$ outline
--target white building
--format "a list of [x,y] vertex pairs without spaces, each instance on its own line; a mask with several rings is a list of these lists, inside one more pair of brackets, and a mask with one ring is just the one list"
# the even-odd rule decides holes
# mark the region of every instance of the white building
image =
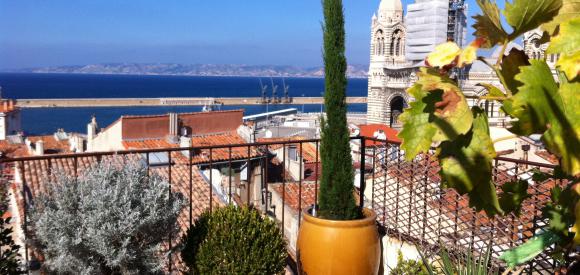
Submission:
[[[16,134],[21,131],[21,120],[20,111],[18,107],[16,107],[14,101],[9,99],[2,99],[0,96],[0,140],[6,140],[7,136]],[[0,93],[1,96],[1,90]]]
[[[467,7],[463,0],[418,0],[407,6],[407,15],[403,17],[403,7],[400,0],[381,0],[377,13],[372,16],[371,29],[371,43],[370,62],[368,78],[367,113],[367,122],[373,124],[385,124],[394,128],[401,127],[398,117],[407,106],[409,101],[413,99],[405,92],[417,79],[416,74],[420,67],[424,65],[424,58],[439,44],[452,40],[461,46],[465,44],[466,18]],[[462,89],[466,95],[475,96],[486,95],[487,91],[477,83],[489,83],[501,88],[499,80],[493,71],[481,61],[477,61],[459,74],[460,84]],[[513,49],[523,51],[531,59],[546,59],[549,65],[553,67],[558,57],[557,55],[546,56],[545,51],[548,43],[540,44],[541,31],[534,30],[524,34],[523,47],[514,43],[508,45],[506,53]],[[486,102],[474,99],[468,99],[470,105],[479,105],[487,111],[491,124],[503,126],[506,119],[500,111],[498,103],[493,101]],[[491,63],[495,63],[500,54],[499,48],[487,59]]]

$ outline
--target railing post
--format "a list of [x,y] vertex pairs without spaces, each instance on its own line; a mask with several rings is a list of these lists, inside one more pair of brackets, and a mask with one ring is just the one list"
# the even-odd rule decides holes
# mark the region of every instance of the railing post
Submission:
[[365,172],[366,144],[366,140],[364,136],[359,137],[361,142],[360,151],[360,172],[359,170],[360,176],[360,192],[359,196],[360,210],[362,214],[362,212],[364,208],[364,193],[366,186],[365,176]]
[[[171,151],[168,151],[168,181],[169,185],[168,190],[168,199],[171,204],[172,198],[171,193],[172,177],[172,160]],[[168,265],[168,270],[171,275],[172,269],[172,225],[170,224],[168,229],[169,241]]]
[[303,158],[303,144],[304,143],[300,142],[300,154],[299,173],[299,191],[298,200],[299,198],[298,207],[299,212],[298,215],[298,223],[299,227],[301,225],[302,207],[302,188],[303,168],[304,163]]
[[211,147],[209,150],[209,162],[210,160],[209,167],[209,211],[211,213],[213,209],[212,204],[213,206],[213,170],[213,152]]
[[193,209],[192,211],[193,205],[193,200],[192,202],[193,194],[193,166],[192,162],[193,154],[193,150],[189,149],[188,163],[189,173],[189,225],[191,228],[193,221]]
[[264,175],[264,181],[265,195],[264,193],[265,201],[265,213],[268,213],[268,199],[269,195],[268,178],[268,172],[269,152],[269,148],[267,144],[265,147],[265,156]]
[[232,149],[231,144],[228,148],[229,153],[228,166],[228,182],[229,186],[228,195],[228,204],[231,204],[232,196],[232,161],[231,163],[232,155]]
[[23,207],[23,212],[24,224],[23,222],[24,240],[25,257],[26,267],[26,271],[29,272],[29,257],[27,239],[28,234],[27,233],[27,229],[28,221],[27,223],[28,215],[28,206],[26,190],[26,179],[24,161],[20,161],[20,166],[22,185],[22,193],[24,206]]

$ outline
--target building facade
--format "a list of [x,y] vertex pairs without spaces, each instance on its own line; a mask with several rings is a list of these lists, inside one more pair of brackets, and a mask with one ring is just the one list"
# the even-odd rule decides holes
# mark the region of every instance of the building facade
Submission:
[[[405,91],[417,80],[417,73],[420,67],[425,65],[424,61],[426,57],[437,45],[451,40],[461,46],[465,44],[466,18],[467,5],[461,0],[418,0],[407,6],[407,16],[403,16],[403,8],[400,0],[381,0],[377,13],[373,15],[371,25],[371,40],[370,63],[368,77],[367,116],[367,123],[374,123],[385,124],[395,128],[401,128],[398,118],[412,98]],[[487,90],[476,84],[485,82],[501,88],[499,80],[491,68],[482,62],[478,60],[464,70],[454,72],[464,93],[469,96],[481,96],[486,94]],[[530,59],[546,59],[549,65],[554,67],[558,55],[546,56],[547,43],[540,43],[542,34],[541,30],[533,30],[524,34],[523,47],[515,43],[508,45],[506,53],[513,49],[524,51]],[[470,106],[479,105],[489,114],[491,124],[504,125],[506,119],[500,111],[500,106],[497,102],[468,99]],[[497,48],[487,60],[491,64],[495,63],[500,54],[501,49]]]
[[18,107],[16,107],[14,101],[9,99],[2,99],[0,96],[0,140],[6,140],[8,136],[16,134],[21,131],[21,120],[20,111]]
[[415,70],[405,58],[407,31],[404,23],[403,10],[402,4],[400,0],[382,0],[377,13],[373,15],[371,29],[370,64],[368,78],[368,96],[367,119],[367,123],[380,123],[395,122],[409,100],[405,90],[411,83],[415,77]]

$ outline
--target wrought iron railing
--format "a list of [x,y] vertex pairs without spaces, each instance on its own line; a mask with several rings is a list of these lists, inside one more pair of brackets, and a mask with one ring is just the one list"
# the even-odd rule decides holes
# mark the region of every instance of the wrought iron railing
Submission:
[[[317,203],[318,191],[318,177],[320,173],[319,139],[290,139],[281,141],[182,148],[169,148],[36,156],[0,159],[0,165],[5,169],[14,169],[14,177],[1,177],[5,181],[11,181],[18,208],[24,236],[28,236],[28,211],[32,200],[44,189],[43,185],[59,170],[77,176],[93,164],[102,161],[138,161],[146,165],[148,173],[158,173],[167,179],[171,186],[169,192],[179,192],[188,198],[189,203],[180,216],[178,223],[182,234],[203,211],[228,204],[253,205],[279,222],[289,243],[290,254],[294,254],[294,247],[303,209]],[[530,180],[529,197],[524,204],[522,214],[490,218],[481,213],[476,213],[469,207],[468,200],[454,191],[440,188],[439,167],[434,154],[422,154],[410,162],[404,161],[404,153],[396,142],[360,137],[352,137],[352,153],[357,176],[357,181],[358,199],[360,205],[374,208],[378,215],[377,222],[387,236],[418,245],[422,249],[436,253],[441,246],[458,251],[475,250],[491,246],[493,256],[497,258],[502,252],[524,242],[547,224],[539,212],[549,197],[549,189],[556,184],[564,184],[557,181],[534,182],[531,178],[530,168],[552,171],[553,165],[499,157],[495,159],[494,178],[498,188],[507,181],[517,179]],[[546,253],[539,256],[527,266],[527,272],[552,273],[559,269],[559,264]],[[171,272],[180,268],[179,256],[170,252],[167,262],[167,270]],[[169,235],[167,249],[172,252],[180,236]],[[25,256],[28,263],[29,244],[24,240]]]

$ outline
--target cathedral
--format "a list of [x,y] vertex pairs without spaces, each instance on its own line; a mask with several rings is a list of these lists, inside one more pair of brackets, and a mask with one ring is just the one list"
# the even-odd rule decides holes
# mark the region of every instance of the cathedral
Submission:
[[[407,13],[405,17],[401,0],[381,0],[378,10],[372,17],[371,24],[370,62],[368,76],[367,115],[367,122],[385,124],[395,128],[401,127],[398,117],[413,99],[406,93],[406,89],[412,86],[417,79],[417,73],[420,67],[425,65],[424,61],[427,55],[438,45],[447,41],[454,41],[461,47],[465,46],[467,5],[461,0],[418,0],[407,6]],[[494,72],[481,61],[475,61],[472,65],[457,74],[461,88],[467,96],[483,96],[487,91],[476,83],[488,83],[501,87],[499,81]],[[553,68],[558,56],[553,55],[545,56],[546,44],[540,44],[541,31],[534,30],[524,34],[523,47],[515,43],[509,43],[506,53],[513,48],[524,51],[530,59],[546,59],[549,65]],[[490,119],[490,124],[501,125],[505,124],[505,119],[496,102],[481,102],[476,99],[467,99],[471,106],[478,105],[485,109]],[[486,58],[488,62],[494,62],[500,56],[500,49],[496,49],[490,57]]]

